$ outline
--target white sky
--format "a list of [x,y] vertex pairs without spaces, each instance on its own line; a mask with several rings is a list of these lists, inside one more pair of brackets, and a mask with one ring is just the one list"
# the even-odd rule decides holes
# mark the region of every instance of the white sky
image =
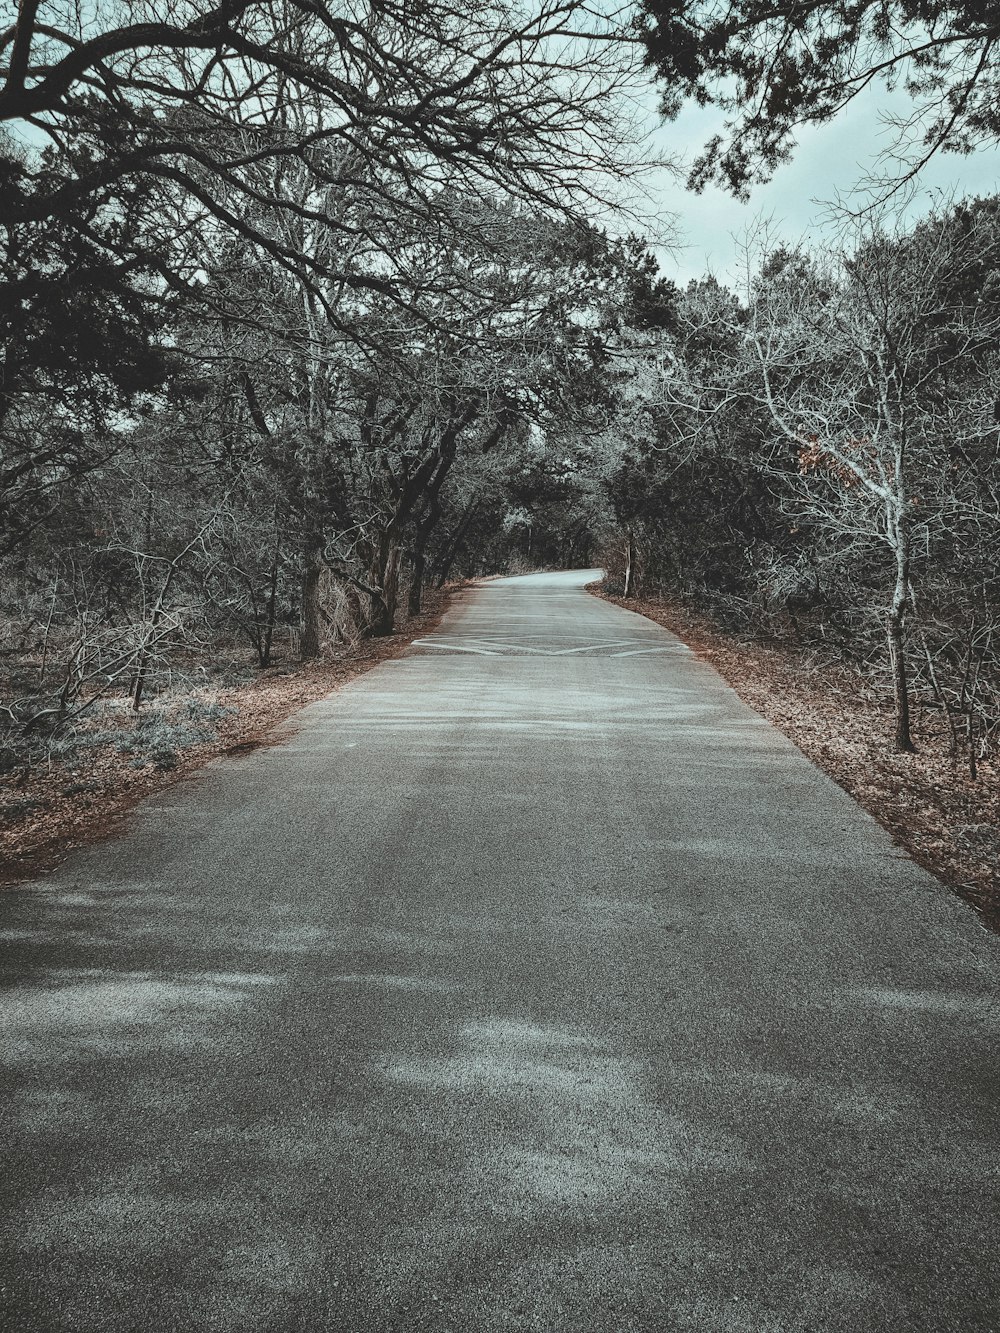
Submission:
[[[879,150],[887,150],[895,140],[895,131],[885,125],[884,116],[891,103],[905,110],[905,94],[888,95],[883,88],[871,88],[828,125],[802,130],[793,159],[779,168],[770,184],[754,187],[749,204],[742,204],[713,186],[696,196],[662,174],[656,195],[664,214],[676,213],[679,247],[657,248],[664,275],[682,284],[711,270],[721,281],[734,278],[737,247],[734,237],[759,218],[770,218],[783,240],[820,239],[824,231],[824,206],[849,193],[875,165]],[[909,213],[915,217],[944,197],[986,195],[1000,190],[1000,150],[985,150],[968,157],[940,153],[922,170]],[[663,156],[691,161],[722,120],[717,111],[689,106],[675,122],[657,124],[652,137],[654,149]]]

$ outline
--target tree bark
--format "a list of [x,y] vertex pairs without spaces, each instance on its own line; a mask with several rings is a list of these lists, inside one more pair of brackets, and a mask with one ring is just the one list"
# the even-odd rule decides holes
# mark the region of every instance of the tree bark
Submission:
[[276,516],[275,523],[275,536],[270,573],[264,623],[260,628],[258,644],[258,657],[261,668],[266,668],[270,665],[274,631],[276,620],[277,596],[280,549],[280,533]]
[[317,545],[308,545],[305,550],[302,589],[300,654],[301,661],[305,661],[317,658],[320,653],[320,608],[319,604],[320,584],[323,566],[321,548]]
[[368,634],[375,638],[393,634],[398,586],[400,548],[391,539],[390,534],[383,534],[379,541],[370,574],[370,582],[378,590],[369,594],[370,611],[368,627]]
[[443,587],[450,573],[452,566],[473,519],[479,507],[479,501],[473,501],[466,510],[460,522],[436,568],[436,585],[439,589]]
[[422,591],[426,562],[426,558],[422,549],[411,552],[411,578],[409,586],[407,606],[407,614],[410,619],[421,614],[422,607]]
[[631,598],[634,594],[636,552],[633,531],[628,528],[625,549],[625,567],[623,595],[626,599]]
[[426,570],[426,551],[428,540],[440,521],[443,513],[440,498],[441,487],[450,470],[452,454],[448,454],[443,458],[432,476],[427,489],[427,509],[421,520],[417,523],[414,537],[410,550],[411,579],[409,588],[407,610],[408,616],[412,618],[419,615],[422,609],[422,593]]
[[390,548],[385,570],[383,585],[383,598],[385,606],[386,624],[386,633],[393,634],[395,626],[395,617],[398,598],[399,576],[402,551],[398,545],[393,543]]
[[909,533],[906,516],[897,511],[894,522],[893,541],[896,560],[896,575],[892,598],[887,619],[887,634],[895,700],[895,746],[899,752],[912,752],[916,749],[912,741],[908,676],[905,657],[905,618],[909,594]]

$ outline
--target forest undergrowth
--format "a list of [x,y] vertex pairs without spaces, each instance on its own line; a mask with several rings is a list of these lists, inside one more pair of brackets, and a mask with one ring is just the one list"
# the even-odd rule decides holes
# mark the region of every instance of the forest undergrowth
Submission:
[[611,597],[607,599],[626,609],[636,611],[678,635],[700,657],[711,664],[742,699],[786,735],[873,816],[915,860],[961,896],[990,928],[1000,932],[1000,793],[996,765],[987,758],[982,761],[975,781],[960,760],[950,756],[950,734],[942,712],[915,695],[913,721],[915,753],[899,753],[893,749],[893,703],[857,670],[820,661],[815,654],[784,643],[755,642],[721,629],[709,616],[675,600]]
[[70,852],[115,832],[138,802],[222,756],[238,756],[275,741],[275,727],[299,710],[381,663],[400,655],[416,637],[436,627],[462,583],[425,593],[422,613],[404,620],[399,631],[390,636],[363,639],[328,650],[323,657],[303,663],[291,656],[276,658],[271,668],[256,669],[244,660],[218,665],[204,683],[192,685],[190,674],[182,674],[174,686],[162,690],[133,712],[129,696],[105,700],[63,746],[55,746],[44,761],[0,775],[0,886],[50,870]]

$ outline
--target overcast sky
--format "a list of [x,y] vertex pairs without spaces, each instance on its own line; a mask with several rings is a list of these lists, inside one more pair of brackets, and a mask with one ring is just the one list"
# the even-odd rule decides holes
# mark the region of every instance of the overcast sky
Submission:
[[[657,248],[665,276],[681,283],[710,271],[721,279],[732,278],[737,247],[733,238],[760,216],[772,218],[782,240],[819,239],[829,225],[822,220],[828,203],[848,193],[875,166],[879,150],[890,147],[896,135],[883,121],[890,104],[885,90],[873,88],[858,98],[831,124],[802,131],[793,160],[780,168],[770,184],[756,187],[745,206],[715,187],[695,196],[663,174],[657,196],[664,213],[676,213],[679,247]],[[990,194],[1000,189],[1000,151],[990,149],[968,157],[940,153],[923,169],[910,212],[914,215],[925,211],[944,196]],[[691,160],[722,121],[715,110],[690,107],[674,122],[663,124],[654,116],[653,142],[659,154]],[[905,95],[897,93],[893,99],[898,109],[905,107]]]

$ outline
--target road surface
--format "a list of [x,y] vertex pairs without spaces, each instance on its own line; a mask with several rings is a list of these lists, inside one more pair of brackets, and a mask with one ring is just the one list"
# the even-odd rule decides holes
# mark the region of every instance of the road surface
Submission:
[[1000,1330],[998,1088],[1000,941],[908,859],[854,803],[665,630],[582,592],[593,571],[491,581],[465,597],[433,635],[299,715],[282,745],[216,763],[145,804],[124,837],[73,857],[57,874],[0,900],[4,954],[5,1198],[0,1329],[14,1331],[307,1333],[552,1331],[563,1333],[846,1333]]

